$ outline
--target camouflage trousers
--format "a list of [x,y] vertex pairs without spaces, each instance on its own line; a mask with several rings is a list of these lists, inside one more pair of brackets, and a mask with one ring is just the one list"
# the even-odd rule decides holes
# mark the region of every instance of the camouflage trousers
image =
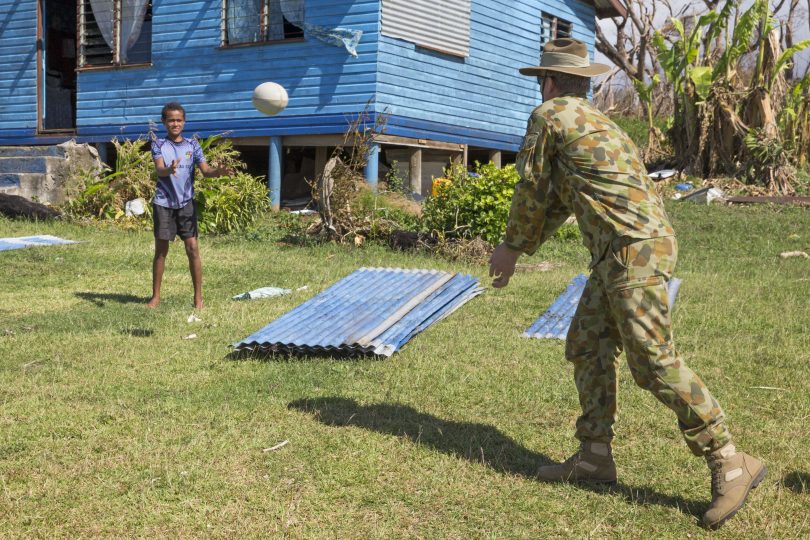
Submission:
[[613,426],[617,417],[618,357],[624,348],[630,373],[639,386],[650,391],[661,402],[675,412],[686,443],[695,455],[703,455],[722,446],[731,440],[722,409],[701,380],[679,357],[673,343],[669,303],[666,284],[671,277],[677,258],[677,243],[674,236],[644,240],[621,238],[615,240],[605,257],[594,266],[578,306],[567,336],[566,358],[574,363],[574,375],[582,412],[576,423],[576,437],[581,440],[609,442],[614,436]]

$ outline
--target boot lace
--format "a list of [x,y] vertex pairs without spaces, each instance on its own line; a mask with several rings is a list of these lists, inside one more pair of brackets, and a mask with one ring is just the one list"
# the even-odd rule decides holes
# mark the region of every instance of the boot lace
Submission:
[[711,483],[712,493],[715,494],[719,493],[720,491],[722,476],[722,463],[718,460],[709,460],[708,465],[711,471]]

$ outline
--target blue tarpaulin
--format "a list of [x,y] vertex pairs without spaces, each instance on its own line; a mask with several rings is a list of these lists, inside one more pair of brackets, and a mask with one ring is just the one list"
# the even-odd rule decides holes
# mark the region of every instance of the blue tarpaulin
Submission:
[[36,235],[38,236],[33,236],[10,238],[0,238],[0,251],[19,249],[27,247],[36,246],[71,244],[78,242],[63,239],[49,235]]

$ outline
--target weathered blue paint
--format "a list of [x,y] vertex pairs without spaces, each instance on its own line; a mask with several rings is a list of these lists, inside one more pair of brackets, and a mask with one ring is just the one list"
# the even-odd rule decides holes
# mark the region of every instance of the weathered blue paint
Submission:
[[[524,131],[529,113],[540,101],[539,88],[534,78],[522,76],[517,71],[520,66],[537,65],[540,54],[539,34],[541,11],[554,14],[573,23],[574,37],[586,42],[593,54],[595,23],[593,7],[575,0],[472,0],[470,51],[469,57],[461,58],[419,47],[410,42],[381,35],[379,47],[379,79],[377,87],[377,110],[426,125],[432,124],[432,131],[440,132],[437,122],[447,126],[448,136],[461,129],[492,132],[492,142],[483,146],[506,150],[516,150]],[[464,142],[463,134],[459,139],[440,138],[452,142]]]
[[36,88],[37,66],[37,46],[36,42],[37,30],[37,5],[35,0],[0,0],[0,132],[12,131],[16,134],[23,133],[34,135],[37,125]]
[[281,194],[282,160],[282,139],[278,136],[272,136],[270,139],[269,154],[268,177],[268,194],[271,201],[272,210],[280,210]]
[[375,191],[377,187],[379,171],[379,156],[380,148],[378,144],[369,144],[369,151],[364,173],[366,181]]
[[[220,1],[211,0],[153,0],[152,66],[83,71],[78,74],[76,139],[81,142],[103,142],[115,138],[147,137],[151,121],[158,125],[160,107],[169,100],[181,101],[187,109],[187,131],[204,135],[226,132],[232,137],[334,134],[344,132],[349,120],[373,100],[372,112],[388,116],[388,134],[516,151],[530,110],[540,101],[535,80],[518,75],[517,68],[538,62],[540,11],[551,12],[574,23],[574,35],[593,46],[594,8],[581,0],[472,0],[469,56],[462,58],[417,47],[411,42],[380,35],[381,0],[306,0],[306,23],[327,27],[344,27],[363,31],[356,59],[341,49],[311,38],[302,41],[229,48],[220,47]],[[0,0],[0,144],[47,144],[64,141],[67,137],[37,135],[36,66],[37,0]],[[265,117],[252,107],[250,97],[256,85],[271,80],[282,84],[289,93],[289,107],[274,117]]]

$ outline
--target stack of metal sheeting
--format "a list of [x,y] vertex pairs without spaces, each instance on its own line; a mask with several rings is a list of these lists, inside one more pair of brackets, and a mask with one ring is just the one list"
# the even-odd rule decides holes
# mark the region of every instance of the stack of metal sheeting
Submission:
[[438,271],[389,268],[361,268],[327,289],[233,346],[238,351],[277,352],[304,354],[371,354],[391,356],[416,334],[454,311],[469,300],[483,291],[476,278],[470,275]]
[[[584,274],[580,274],[573,278],[562,295],[558,297],[545,313],[544,313],[523,333],[523,337],[560,339],[565,340],[572,320],[588,279]],[[682,281],[677,278],[673,278],[667,283],[670,311],[674,306],[676,297]]]
[[59,238],[51,235],[36,235],[38,236],[0,238],[0,251],[19,249],[27,247],[50,245],[72,244],[76,242]]

